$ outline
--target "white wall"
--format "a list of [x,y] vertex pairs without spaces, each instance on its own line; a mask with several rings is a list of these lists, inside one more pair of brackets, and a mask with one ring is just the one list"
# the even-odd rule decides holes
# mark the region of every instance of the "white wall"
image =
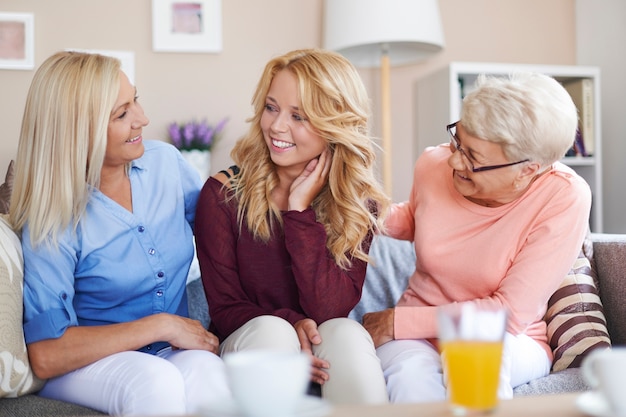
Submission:
[[622,0],[576,0],[577,62],[582,65],[592,65],[601,67],[602,98],[601,103],[602,121],[604,219],[604,231],[612,233],[626,233],[626,188],[624,184],[626,177],[626,98],[626,2]]

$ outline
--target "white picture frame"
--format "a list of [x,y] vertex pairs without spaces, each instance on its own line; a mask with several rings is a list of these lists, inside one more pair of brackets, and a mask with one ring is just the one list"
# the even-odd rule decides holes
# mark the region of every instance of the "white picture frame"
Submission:
[[222,33],[221,0],[152,0],[152,30],[153,52],[200,53],[219,53],[222,49]]
[[31,13],[20,13],[0,12],[0,69],[26,70],[30,70],[34,69],[34,15]]

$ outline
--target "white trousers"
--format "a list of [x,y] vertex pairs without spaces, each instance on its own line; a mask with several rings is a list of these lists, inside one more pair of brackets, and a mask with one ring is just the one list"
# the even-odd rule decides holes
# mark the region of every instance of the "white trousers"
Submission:
[[181,415],[197,412],[199,406],[208,401],[230,397],[224,365],[221,359],[216,355],[207,351],[195,350],[172,350],[168,348],[155,355],[134,351],[121,352],[104,358],[92,364],[69,373],[49,380],[39,394],[44,397],[75,403],[87,407],[115,416],[128,415]]
[[[330,378],[322,386],[322,396],[333,404],[380,404],[389,402],[383,374],[370,334],[357,322],[347,318],[335,318],[322,323],[318,328],[322,341],[319,345],[313,345],[313,355],[329,362],[330,367],[327,371]],[[256,349],[269,349],[300,352],[300,344],[294,327],[284,319],[273,316],[260,316],[249,321],[226,339],[220,347],[222,354],[236,351]]]
[[[446,400],[446,389],[440,355],[433,345],[425,340],[394,340],[379,347],[376,352],[381,360],[391,403],[413,403],[439,401]],[[523,334],[515,336],[507,333],[505,337],[498,394],[500,399],[513,398],[513,388],[534,379],[546,376],[550,370],[551,363],[544,349],[531,338]]]

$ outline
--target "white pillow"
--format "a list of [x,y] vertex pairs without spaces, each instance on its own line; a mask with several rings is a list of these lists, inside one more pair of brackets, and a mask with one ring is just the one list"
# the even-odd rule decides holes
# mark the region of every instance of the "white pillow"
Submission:
[[6,215],[0,215],[0,397],[15,397],[37,391],[43,387],[43,381],[37,378],[30,368],[23,331],[23,262],[21,244],[19,239],[6,220]]

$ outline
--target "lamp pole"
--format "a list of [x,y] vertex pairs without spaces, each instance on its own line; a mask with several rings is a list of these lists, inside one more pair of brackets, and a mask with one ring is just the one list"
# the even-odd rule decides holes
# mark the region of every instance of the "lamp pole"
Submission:
[[391,128],[391,110],[390,87],[390,69],[389,44],[383,44],[382,48],[380,72],[381,78],[381,100],[382,116],[381,120],[382,132],[383,166],[383,182],[386,193],[391,197],[392,195],[392,151]]

